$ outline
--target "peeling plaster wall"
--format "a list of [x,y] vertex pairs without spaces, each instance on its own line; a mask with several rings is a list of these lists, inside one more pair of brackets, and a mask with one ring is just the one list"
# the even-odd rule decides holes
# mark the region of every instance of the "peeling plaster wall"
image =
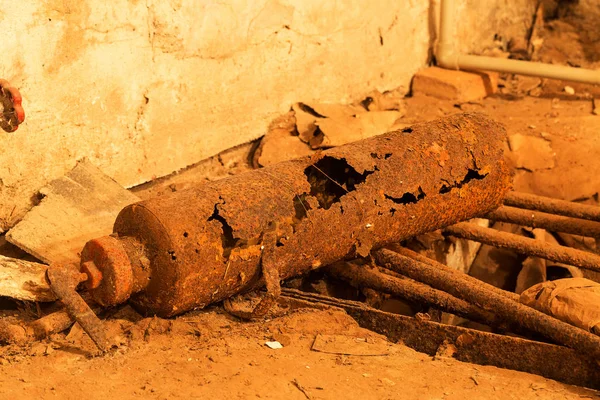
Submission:
[[479,53],[492,45],[495,34],[498,34],[505,43],[513,37],[522,37],[526,35],[532,24],[536,8],[539,0],[463,0],[458,3],[455,19],[456,23],[455,32],[458,39],[457,50],[462,53]]
[[[76,160],[86,157],[121,184],[129,187],[186,167],[223,150],[260,137],[274,116],[287,111],[295,101],[351,102],[373,89],[408,88],[413,73],[427,64],[435,33],[433,1],[361,0],[319,1],[315,0],[205,1],[159,0],[116,0],[109,2],[97,0],[21,0],[0,2],[0,29],[3,33],[1,77],[10,81],[22,91],[27,121],[13,134],[0,134],[0,230],[8,227],[26,212],[38,189],[74,166]],[[497,4],[509,9],[506,1],[481,2],[462,0],[479,10],[489,7],[498,14]],[[521,8],[521,0],[510,6],[511,18],[530,9]],[[493,36],[469,32],[469,39],[482,38],[489,43]],[[466,16],[473,12],[464,7],[457,11]],[[520,17],[524,22],[532,17],[525,14]]]

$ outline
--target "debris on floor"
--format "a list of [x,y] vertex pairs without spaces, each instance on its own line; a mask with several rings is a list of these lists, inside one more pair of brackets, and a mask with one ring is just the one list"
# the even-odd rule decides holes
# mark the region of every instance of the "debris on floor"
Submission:
[[111,232],[116,217],[123,207],[139,200],[138,198],[103,173],[89,161],[83,160],[64,176],[53,181],[39,192],[43,197],[38,205],[29,211],[20,222],[7,232],[6,239],[11,243],[21,248],[45,263],[54,263],[79,266],[81,248],[88,240]]
[[271,349],[281,349],[284,347],[280,342],[276,341],[269,341],[265,342],[265,345]]
[[339,146],[382,134],[391,131],[405,128],[409,125],[397,121],[405,114],[404,98],[396,91],[381,92],[373,91],[366,96],[360,103],[347,105],[339,104],[307,103],[297,103],[292,106],[292,111],[274,121],[254,154],[253,163],[255,167],[271,165],[275,163],[313,154],[315,150]]
[[468,102],[482,99],[496,92],[498,84],[498,77],[496,73],[486,72],[469,72],[454,70],[443,69],[438,67],[430,67],[417,72],[413,78],[412,87],[411,89],[413,96],[420,95],[433,97],[446,100],[452,100],[458,102]]
[[260,141],[260,143],[253,155],[253,164],[255,168],[263,167],[289,160],[313,154],[317,150],[314,150],[296,135],[297,130],[297,118],[294,111],[293,110],[281,117],[276,119],[270,126],[267,133]]

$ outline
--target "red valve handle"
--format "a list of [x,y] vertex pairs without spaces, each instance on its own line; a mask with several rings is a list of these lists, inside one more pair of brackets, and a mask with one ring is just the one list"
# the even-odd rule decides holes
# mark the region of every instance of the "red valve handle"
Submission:
[[19,125],[25,120],[25,113],[22,104],[22,97],[19,91],[7,81],[3,79],[0,79],[0,127],[7,132],[13,132],[17,130]]

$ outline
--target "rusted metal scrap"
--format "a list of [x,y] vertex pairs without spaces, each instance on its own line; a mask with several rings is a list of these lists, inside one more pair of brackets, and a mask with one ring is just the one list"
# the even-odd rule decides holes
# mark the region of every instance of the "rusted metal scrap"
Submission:
[[513,234],[479,226],[475,224],[462,222],[445,228],[445,232],[453,236],[480,242],[496,247],[510,249],[522,254],[526,254],[569,265],[593,271],[600,271],[600,255],[595,254],[569,247],[551,244]]
[[81,296],[76,291],[77,286],[87,278],[86,273],[81,273],[69,268],[66,268],[57,264],[53,264],[48,268],[47,275],[52,290],[65,306],[66,310],[70,316],[76,320],[90,337],[101,351],[107,351],[110,347],[110,343],[99,319],[91,308]]
[[394,295],[411,302],[432,307],[487,325],[507,329],[506,323],[496,317],[496,315],[470,304],[447,293],[410,279],[393,277],[379,271],[375,268],[367,265],[360,265],[349,262],[339,262],[325,268],[327,273],[334,277],[348,282],[353,286],[360,288],[370,288],[380,292]]
[[600,369],[595,359],[577,352],[570,348],[511,336],[507,336],[428,321],[386,312],[369,307],[363,303],[339,299],[311,293],[307,293],[292,289],[283,289],[281,303],[291,308],[311,307],[321,309],[329,307],[335,307],[343,309],[363,327],[387,336],[391,341],[399,342],[418,351],[434,356],[442,346],[454,346],[455,353],[450,356],[461,361],[482,365],[490,365],[539,375],[565,383],[596,389],[600,389]]
[[469,284],[476,285],[483,289],[490,291],[494,293],[505,297],[513,301],[519,302],[519,295],[515,293],[507,291],[480,280],[467,274],[461,272],[450,267],[409,249],[397,243],[389,245],[385,248],[401,255],[415,259],[415,260],[432,266],[442,271],[453,274],[453,278]]
[[550,231],[567,233],[589,237],[600,238],[600,222],[568,217],[541,212],[507,206],[502,206],[497,209],[489,213],[486,218],[491,220],[511,223],[536,228],[543,228]]
[[[231,296],[263,285],[265,256],[278,279],[289,278],[348,257],[365,256],[373,249],[489,212],[500,205],[510,186],[511,178],[503,159],[504,128],[479,114],[464,114],[430,122],[318,153],[312,156],[282,163],[131,205],[123,209],[115,222],[113,235],[89,241],[82,252],[82,266],[88,277],[88,286],[95,300],[106,307],[129,299],[140,311],[167,317],[223,300]],[[273,244],[268,243],[268,237],[276,237]]]
[[505,196],[504,204],[509,206],[538,211],[575,218],[579,218],[594,221],[600,222],[600,207],[572,202],[535,195],[527,193],[517,192],[510,192]]
[[582,354],[588,355],[597,359],[600,358],[600,337],[558,320],[529,307],[481,287],[477,284],[458,279],[454,274],[442,270],[429,263],[421,263],[413,258],[385,249],[374,252],[375,259],[385,267],[455,296],[494,314],[512,324],[519,325],[531,332],[536,332],[556,343],[572,348]]

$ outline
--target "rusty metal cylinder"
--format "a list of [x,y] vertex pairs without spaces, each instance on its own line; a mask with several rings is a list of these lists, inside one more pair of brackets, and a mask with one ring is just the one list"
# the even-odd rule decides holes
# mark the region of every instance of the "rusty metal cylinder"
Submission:
[[[90,241],[82,253],[82,270],[89,275],[88,285],[97,301],[104,305],[118,304],[129,298],[141,311],[162,316],[170,316],[219,301],[262,285],[261,260],[265,246],[274,246],[273,255],[282,280],[346,258],[366,255],[373,249],[485,214],[499,206],[510,187],[511,178],[503,159],[504,128],[480,114],[462,114],[415,126],[321,152],[309,157],[289,161],[134,204],[123,209],[115,222],[114,235]],[[276,242],[267,242],[265,237],[277,237]]]

